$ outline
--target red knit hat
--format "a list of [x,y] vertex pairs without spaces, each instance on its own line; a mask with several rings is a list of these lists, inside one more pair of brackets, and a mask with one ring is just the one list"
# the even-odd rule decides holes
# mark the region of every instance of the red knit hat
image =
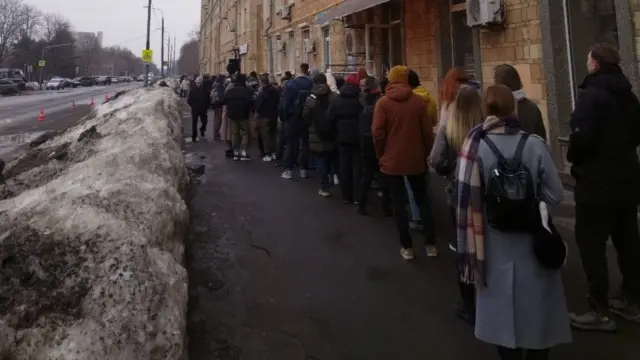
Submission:
[[360,81],[357,74],[350,74],[345,80],[346,83],[349,84],[358,86],[360,85]]
[[360,68],[358,71],[358,76],[359,80],[361,80],[367,78],[368,74],[366,69],[364,68]]

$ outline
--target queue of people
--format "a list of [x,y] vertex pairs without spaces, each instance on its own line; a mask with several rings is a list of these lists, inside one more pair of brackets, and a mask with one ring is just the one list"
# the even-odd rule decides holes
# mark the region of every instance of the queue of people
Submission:
[[[382,80],[369,75],[363,69],[344,78],[314,70],[302,63],[298,77],[287,73],[280,84],[270,74],[252,74],[260,86],[252,86],[245,75],[218,76],[209,91],[196,79],[187,96],[194,113],[194,142],[197,118],[202,119],[201,137],[207,121],[200,103],[212,106],[221,123],[219,139],[227,142],[230,159],[248,162],[252,117],[257,119],[262,160],[283,167],[282,179],[293,179],[296,167],[304,180],[315,167],[320,197],[329,198],[338,185],[343,203],[356,206],[357,213],[368,216],[372,183],[378,182],[382,214],[395,217],[402,259],[410,261],[415,257],[411,229],[421,232],[428,258],[437,258],[441,240],[435,230],[428,185],[431,170],[447,179],[446,191],[452,225],[457,229],[456,238],[449,241],[448,247],[455,251],[460,299],[455,315],[474,326],[477,339],[496,346],[500,359],[548,359],[551,347],[572,341],[571,328],[600,331],[614,331],[617,325],[612,315],[640,324],[640,236],[638,232],[637,207],[640,203],[640,165],[636,151],[640,143],[640,105],[620,67],[620,56],[611,45],[596,44],[590,48],[587,65],[590,72],[582,85],[583,92],[572,116],[568,160],[573,163],[576,209],[575,236],[589,286],[589,313],[577,314],[568,313],[561,274],[567,255],[566,246],[553,226],[547,207],[562,202],[565,191],[547,142],[547,133],[539,107],[525,95],[519,73],[507,63],[494,68],[494,84],[483,87],[462,68],[452,68],[444,77],[438,103],[420,83],[418,74],[405,66],[394,66]],[[620,293],[610,298],[606,258],[606,242],[610,236],[618,253],[618,264],[624,279]]]

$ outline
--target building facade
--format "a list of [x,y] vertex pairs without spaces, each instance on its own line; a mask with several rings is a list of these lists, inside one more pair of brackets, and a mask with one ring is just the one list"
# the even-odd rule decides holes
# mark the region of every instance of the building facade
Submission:
[[[370,74],[381,76],[388,68],[398,64],[406,64],[420,74],[424,86],[437,98],[440,81],[452,66],[462,66],[486,87],[493,82],[493,68],[500,63],[511,63],[520,73],[527,96],[539,105],[544,117],[552,150],[558,164],[568,170],[568,165],[562,161],[569,120],[582,78],[586,75],[586,59],[589,46],[596,41],[616,43],[621,51],[624,70],[636,89],[640,88],[638,73],[640,62],[640,0],[502,0],[506,17],[503,27],[468,27],[468,6],[477,6],[477,0],[469,4],[464,0],[219,0],[218,4],[223,8],[227,19],[237,17],[235,5],[249,3],[249,25],[240,32],[222,31],[219,37],[209,41],[219,51],[208,56],[222,65],[231,57],[241,55],[232,51],[240,45],[247,44],[242,50],[248,61],[243,60],[243,71],[265,71],[279,75],[287,71],[295,72],[301,63],[305,62],[319,69],[336,73],[351,73],[364,66]],[[238,7],[244,15],[244,4]]]

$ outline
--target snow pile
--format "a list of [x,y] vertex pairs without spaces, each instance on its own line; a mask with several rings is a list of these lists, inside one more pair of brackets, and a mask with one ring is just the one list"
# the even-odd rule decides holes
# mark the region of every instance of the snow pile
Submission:
[[8,165],[4,172],[5,182],[0,187],[0,228],[0,357],[21,360],[77,360],[82,359],[127,360],[184,359],[187,295],[187,275],[183,265],[184,250],[183,243],[188,223],[188,211],[182,197],[188,177],[181,149],[181,122],[176,94],[166,88],[139,88],[97,108],[96,117],[79,126],[47,140]]

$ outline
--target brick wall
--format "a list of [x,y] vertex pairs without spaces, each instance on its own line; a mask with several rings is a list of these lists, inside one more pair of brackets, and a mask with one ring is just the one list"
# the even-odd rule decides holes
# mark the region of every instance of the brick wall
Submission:
[[480,37],[483,83],[485,87],[493,83],[493,68],[497,65],[504,63],[512,64],[518,71],[522,79],[524,90],[529,98],[538,104],[542,113],[547,130],[549,127],[547,116],[547,97],[545,85],[545,77],[542,67],[542,55],[540,9],[539,0],[505,0],[507,15],[506,30],[493,32],[485,29],[481,30]]
[[436,36],[437,31],[436,27],[438,23],[437,16],[437,7],[436,0],[404,0],[405,43],[407,66],[417,72],[421,79],[422,84],[432,95],[437,97],[437,58],[438,60]]

